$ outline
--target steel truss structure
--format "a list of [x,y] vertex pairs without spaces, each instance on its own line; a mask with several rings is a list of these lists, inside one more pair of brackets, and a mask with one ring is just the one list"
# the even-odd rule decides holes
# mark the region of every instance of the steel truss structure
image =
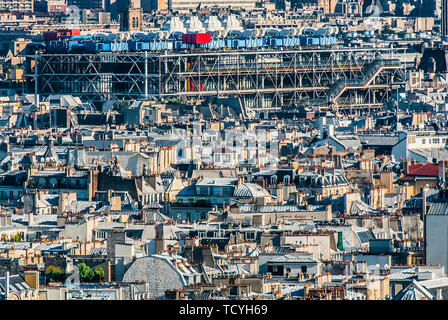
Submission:
[[88,102],[98,103],[107,100],[128,100],[152,98],[167,98],[171,97],[209,99],[220,97],[235,97],[242,102],[242,108],[245,112],[275,110],[306,105],[318,108],[346,109],[367,108],[378,108],[389,99],[392,87],[404,85],[404,65],[396,57],[396,50],[389,48],[367,48],[299,49],[285,50],[182,52],[169,51],[161,52],[123,52],[87,54],[50,54],[42,53],[26,56],[29,60],[27,74],[29,93],[37,90],[40,95],[63,94],[72,94]]

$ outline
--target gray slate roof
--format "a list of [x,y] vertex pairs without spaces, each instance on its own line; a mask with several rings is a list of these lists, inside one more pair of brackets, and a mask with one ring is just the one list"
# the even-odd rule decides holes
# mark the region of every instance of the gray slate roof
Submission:
[[427,214],[430,215],[448,215],[448,202],[432,202],[429,209]]
[[394,136],[374,135],[360,135],[359,138],[360,142],[368,146],[370,145],[373,146],[393,146],[397,144],[398,142],[398,136]]

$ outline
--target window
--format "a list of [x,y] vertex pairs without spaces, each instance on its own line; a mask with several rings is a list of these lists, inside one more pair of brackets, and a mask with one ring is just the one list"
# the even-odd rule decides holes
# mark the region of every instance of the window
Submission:
[[249,240],[255,240],[255,232],[247,232],[246,235],[246,239]]
[[208,195],[208,188],[206,187],[199,187],[199,195]]
[[269,265],[268,268],[268,272],[272,273],[272,275],[276,275],[283,276],[284,268],[283,266],[275,266]]
[[422,139],[421,142],[422,140],[422,144],[426,144],[426,139]]
[[307,273],[307,266],[301,266],[301,272],[303,273]]
[[231,195],[229,196],[233,195],[234,190],[232,189],[234,188],[230,188],[227,187],[223,188],[223,195]]
[[104,239],[105,237],[105,232],[99,231],[97,233],[97,239]]
[[134,29],[137,25],[136,20],[138,20],[134,17],[132,17],[132,26]]

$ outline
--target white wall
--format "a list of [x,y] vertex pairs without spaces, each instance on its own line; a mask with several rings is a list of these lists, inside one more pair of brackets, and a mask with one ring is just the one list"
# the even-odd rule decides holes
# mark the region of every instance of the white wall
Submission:
[[330,259],[330,236],[306,235],[292,235],[290,236],[285,236],[284,239],[286,245],[290,244],[293,245],[302,243],[302,245],[317,245],[317,248],[319,248],[319,254],[323,255],[318,259],[322,259],[326,260]]
[[438,264],[445,267],[446,270],[448,267],[448,215],[426,215],[426,224],[425,228],[426,232],[426,264]]

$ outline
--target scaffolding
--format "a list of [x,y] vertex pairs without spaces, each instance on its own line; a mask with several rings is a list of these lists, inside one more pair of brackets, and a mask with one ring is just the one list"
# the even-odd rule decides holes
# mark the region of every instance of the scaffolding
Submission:
[[236,50],[189,52],[185,51],[143,52],[100,52],[93,54],[48,54],[43,52],[27,56],[27,83],[28,93],[36,89],[41,96],[56,94],[70,94],[97,105],[107,100],[161,99],[170,97],[203,99],[208,100],[218,98],[237,98],[245,112],[252,111],[286,110],[290,107],[309,106],[321,109],[379,108],[389,99],[392,88],[404,85],[404,64],[396,58],[396,48],[356,48],[302,49],[298,48],[290,50]]

